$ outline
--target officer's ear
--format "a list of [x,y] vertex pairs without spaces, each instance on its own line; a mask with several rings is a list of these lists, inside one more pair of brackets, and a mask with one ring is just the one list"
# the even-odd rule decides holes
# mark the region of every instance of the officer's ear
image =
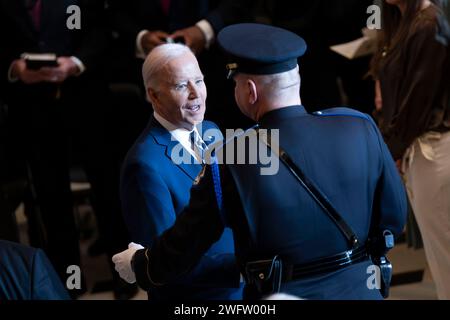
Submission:
[[252,79],[247,79],[247,83],[248,93],[248,103],[252,105],[255,104],[258,98],[258,96],[256,84]]

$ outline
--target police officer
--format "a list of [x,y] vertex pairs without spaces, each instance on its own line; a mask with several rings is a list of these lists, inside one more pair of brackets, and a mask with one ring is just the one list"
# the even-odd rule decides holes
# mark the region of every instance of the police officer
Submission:
[[[378,283],[370,284],[372,262],[367,249],[369,240],[385,232],[395,236],[401,233],[406,220],[406,195],[394,163],[375,125],[369,116],[347,108],[335,108],[309,114],[301,104],[298,59],[307,50],[304,40],[295,34],[280,28],[257,24],[240,24],[226,27],[218,36],[219,44],[230,57],[229,74],[235,82],[235,97],[240,110],[258,123],[258,127],[232,139],[225,146],[226,156],[231,149],[239,159],[239,142],[257,139],[256,146],[269,153],[271,161],[267,162],[260,155],[255,163],[251,161],[255,144],[244,143],[246,155],[240,161],[229,162],[237,157],[226,157],[226,165],[220,166],[220,178],[217,173],[219,166],[214,164],[205,167],[198,182],[191,190],[191,201],[174,225],[155,241],[151,248],[144,249],[134,244],[113,258],[120,275],[129,282],[137,281],[141,287],[159,286],[172,280],[185,271],[193,267],[210,245],[220,237],[225,225],[230,225],[234,234],[237,260],[246,281],[245,299],[261,298],[265,294],[280,291],[310,299],[381,299]],[[276,159],[280,159],[279,165],[274,165]]]

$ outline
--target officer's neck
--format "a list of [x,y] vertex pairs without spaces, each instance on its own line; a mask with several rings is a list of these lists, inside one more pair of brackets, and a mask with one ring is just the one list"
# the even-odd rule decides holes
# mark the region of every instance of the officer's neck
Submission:
[[266,113],[276,110],[285,108],[291,106],[297,105],[301,105],[301,100],[299,96],[295,97],[294,97],[276,100],[274,99],[271,101],[264,102],[262,100],[261,103],[257,109],[255,120],[258,122]]

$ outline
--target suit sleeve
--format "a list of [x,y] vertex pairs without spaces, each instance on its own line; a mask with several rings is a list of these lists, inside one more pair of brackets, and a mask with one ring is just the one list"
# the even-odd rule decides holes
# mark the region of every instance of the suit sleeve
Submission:
[[[177,239],[187,236],[183,243],[189,245],[191,241],[184,223],[185,219],[178,219],[172,203],[170,192],[160,175],[152,169],[144,165],[138,165],[125,183],[122,197],[125,219],[133,241],[146,246],[154,245],[158,247],[160,243],[156,237],[161,235],[175,223],[179,231],[175,232]],[[167,282],[181,284],[194,284],[198,286],[237,287],[239,280],[239,272],[235,264],[234,254],[204,254],[209,246],[195,257],[189,257],[190,264],[184,275],[174,278]],[[171,246],[172,242],[178,240],[173,240],[161,249],[170,251],[165,255],[178,254]],[[217,237],[210,244],[218,240],[222,232],[223,226]],[[188,223],[189,226],[194,225],[197,220]],[[144,284],[142,288],[149,289]]]
[[19,57],[16,51],[13,38],[14,34],[7,25],[12,23],[11,16],[8,15],[8,10],[4,7],[7,5],[3,2],[0,2],[0,38],[3,44],[0,53],[0,94],[7,94],[6,86],[8,83],[8,74],[9,68],[12,62]]
[[373,215],[371,232],[376,235],[380,235],[386,229],[390,230],[395,236],[399,236],[402,232],[406,223],[407,207],[407,201],[405,188],[389,150],[384,142],[376,125],[372,121],[371,125],[375,140],[379,146],[380,162],[380,172],[375,193],[373,208]]
[[63,286],[60,279],[45,254],[41,249],[37,249],[32,260],[32,293],[31,300],[66,300],[70,299],[67,290]]
[[122,183],[122,203],[125,221],[129,229],[132,241],[139,243],[145,246],[149,246],[153,243],[153,239],[161,234],[167,229],[173,225],[176,219],[176,214],[172,202],[170,192],[159,173],[144,164],[134,164],[124,175],[124,180]]
[[205,165],[204,175],[198,184],[192,187],[189,205],[185,208],[172,227],[163,233],[161,237],[155,239],[151,248],[137,251],[135,257],[135,270],[138,283],[144,289],[161,286],[176,279],[191,270],[199,261],[212,244],[219,239],[224,229],[219,212],[215,197],[210,167]]

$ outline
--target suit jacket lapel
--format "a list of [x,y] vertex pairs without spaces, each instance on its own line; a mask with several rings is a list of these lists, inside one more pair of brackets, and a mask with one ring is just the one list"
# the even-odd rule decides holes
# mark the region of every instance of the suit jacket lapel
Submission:
[[[158,144],[166,147],[165,152],[165,156],[169,158],[170,161],[172,161],[171,155],[174,148],[178,146],[179,142],[173,139],[171,135],[165,128],[161,126],[157,120],[152,117],[150,121],[149,126],[150,133],[155,139]],[[201,165],[191,156],[189,157],[190,163],[183,163],[177,164],[173,163],[182,171],[194,181],[201,169]]]

